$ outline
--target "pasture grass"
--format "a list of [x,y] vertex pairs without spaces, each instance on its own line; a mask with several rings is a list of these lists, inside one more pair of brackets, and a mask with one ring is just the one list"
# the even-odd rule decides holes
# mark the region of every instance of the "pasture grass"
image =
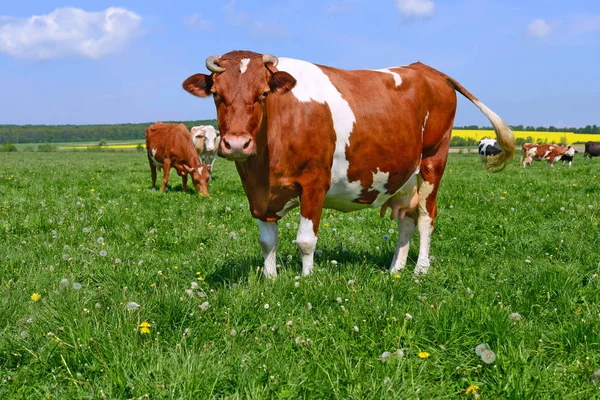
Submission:
[[[439,214],[432,242],[433,263],[429,275],[416,277],[411,273],[418,254],[418,239],[412,244],[408,269],[393,277],[387,272],[397,237],[395,222],[379,218],[378,209],[346,214],[325,210],[322,220],[314,275],[299,279],[301,261],[293,243],[298,225],[298,210],[292,211],[279,223],[279,278],[273,281],[261,277],[262,254],[257,243],[258,228],[252,219],[234,165],[218,159],[208,199],[181,191],[181,179],[172,173],[169,193],[151,191],[146,154],[134,152],[80,153],[2,153],[0,162],[0,399],[94,399],[159,398],[169,399],[260,398],[420,399],[468,397],[515,399],[535,398],[584,399],[600,397],[599,383],[591,378],[600,365],[599,217],[600,163],[576,159],[573,168],[549,168],[540,163],[523,170],[516,161],[503,172],[492,176],[483,170],[476,155],[451,154],[438,198]],[[485,342],[497,357],[489,366],[475,354],[474,347]],[[149,333],[142,333],[141,322],[149,322]]]

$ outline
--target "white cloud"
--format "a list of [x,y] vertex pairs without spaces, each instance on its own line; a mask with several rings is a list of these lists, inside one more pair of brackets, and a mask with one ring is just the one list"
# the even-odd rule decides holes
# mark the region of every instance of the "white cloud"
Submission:
[[527,34],[532,37],[541,38],[546,37],[551,34],[553,30],[555,30],[558,25],[557,23],[551,24],[547,23],[544,19],[536,19],[529,23],[526,30]]
[[17,18],[6,16],[0,16],[0,52],[5,53],[15,58],[40,60],[74,56],[97,59],[120,50],[126,46],[130,41],[141,35],[141,17],[135,13],[123,8],[112,7],[100,12],[89,12],[76,8],[59,8],[46,15],[35,15],[28,18]]
[[274,24],[269,23],[265,23],[261,21],[256,21],[253,25],[253,29],[252,33],[254,38],[261,37],[272,37],[289,38],[290,34],[288,30],[284,27]]
[[212,30],[213,26],[213,25],[212,21],[206,19],[202,19],[201,15],[198,13],[194,13],[184,18],[184,20],[185,24],[191,27],[202,30]]
[[411,18],[419,18],[428,17],[433,15],[435,11],[435,5],[433,0],[396,0],[396,6],[401,13],[405,16]]
[[248,18],[248,14],[244,11],[237,8],[236,0],[231,0],[220,9],[225,15],[225,22],[231,25],[238,26],[244,24]]

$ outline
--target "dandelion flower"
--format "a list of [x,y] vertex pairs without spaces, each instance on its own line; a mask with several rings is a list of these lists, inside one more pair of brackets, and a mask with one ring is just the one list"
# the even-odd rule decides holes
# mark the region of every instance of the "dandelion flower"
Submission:
[[600,382],[600,369],[599,369],[595,371],[594,372],[590,378],[590,382],[593,384],[596,384]]
[[384,240],[382,241],[388,241],[390,240],[390,236],[386,234],[387,235],[384,235],[382,239]]
[[347,239],[351,242],[349,243],[354,243],[356,239],[354,239],[356,238],[352,236]]
[[405,315],[405,320],[412,320],[413,318],[413,316],[411,314],[407,313]]
[[522,316],[517,312],[510,314],[509,318],[513,320],[514,321],[518,321],[522,319]]
[[69,284],[69,280],[66,278],[62,278],[60,282],[61,287],[66,288]]
[[335,266],[336,265],[339,263],[335,260],[331,260],[330,263]]
[[105,250],[101,250],[99,253],[100,256],[105,257],[107,255],[107,251]]
[[140,305],[137,303],[132,301],[127,303],[126,302],[125,308],[128,310],[135,310],[139,309]]
[[296,281],[294,284],[294,285],[296,288],[300,287],[300,282]]
[[309,311],[312,310],[312,305],[309,301],[307,304],[307,308]]
[[234,329],[232,329],[231,332],[231,336],[234,337],[237,335],[237,331]]
[[478,390],[479,388],[479,386],[475,385],[471,385],[465,390],[465,394],[470,394]]
[[99,237],[97,240],[97,243],[100,244],[104,243],[104,239],[103,237]]
[[191,289],[197,289],[199,286],[197,282],[191,282]]
[[425,359],[429,357],[430,357],[430,353],[423,351],[419,351],[418,356],[420,358]]
[[395,351],[395,355],[399,358],[404,358],[405,355],[402,349],[398,349]]
[[142,334],[146,334],[150,333],[150,330],[151,324],[146,321],[144,321],[139,325],[140,331]]
[[30,298],[31,298],[32,301],[36,302],[40,300],[41,296],[41,295],[37,293],[33,293]]
[[391,352],[387,351],[384,351],[379,358],[380,360],[384,362],[388,360],[391,356],[392,355]]
[[77,282],[75,282],[72,284],[72,288],[75,290],[80,290],[82,288],[82,284]]
[[358,333],[359,331],[359,327],[358,326],[354,326],[353,329],[354,332]]
[[304,343],[304,341],[299,335],[297,338],[296,336],[295,343],[298,345],[300,345]]
[[62,259],[66,261],[69,260],[70,256],[67,254],[63,254]]
[[92,229],[88,227],[84,227],[82,231],[84,232],[82,233],[89,233],[91,230]]
[[485,343],[483,343],[476,346],[475,351],[476,355],[481,356],[483,352],[483,351],[488,350],[488,345]]
[[263,305],[265,306],[263,306],[265,310],[269,309],[270,307],[271,306],[267,303],[265,304]]
[[199,307],[204,311],[206,311],[210,306],[209,302],[206,301],[202,303]]
[[388,387],[392,385],[392,381],[391,378],[386,376],[384,379],[384,386],[387,386]]
[[486,363],[487,364],[491,364],[495,361],[496,357],[495,353],[491,350],[487,349],[482,352],[481,357],[482,361]]

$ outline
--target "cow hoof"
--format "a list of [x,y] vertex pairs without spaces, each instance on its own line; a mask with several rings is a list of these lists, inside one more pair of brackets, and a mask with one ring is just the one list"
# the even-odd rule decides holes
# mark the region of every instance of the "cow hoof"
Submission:
[[415,267],[414,274],[417,275],[425,275],[428,273],[429,267],[428,265],[418,265]]

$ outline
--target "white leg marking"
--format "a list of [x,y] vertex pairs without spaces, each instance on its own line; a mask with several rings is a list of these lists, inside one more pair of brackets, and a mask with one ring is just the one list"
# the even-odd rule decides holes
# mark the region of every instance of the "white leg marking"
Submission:
[[259,242],[263,252],[264,260],[264,275],[267,277],[273,278],[277,276],[276,265],[276,252],[278,241],[278,228],[276,222],[264,222],[260,220],[257,220],[260,234]]
[[429,255],[431,235],[433,230],[432,221],[426,208],[426,201],[433,191],[434,185],[424,180],[419,187],[419,200],[418,221],[419,239],[420,245],[418,258],[414,273],[417,274],[427,274],[430,264]]
[[393,273],[405,268],[409,251],[410,245],[415,229],[415,224],[413,219],[407,217],[401,220],[398,216],[397,220],[398,226],[398,240],[396,249],[390,268],[390,272]]
[[418,221],[419,239],[420,244],[419,255],[415,269],[414,274],[427,274],[430,264],[429,254],[431,237],[432,231],[433,231],[432,220],[427,214],[423,215],[419,215]]
[[302,271],[303,275],[307,275],[311,273],[313,266],[313,259],[317,241],[317,237],[314,233],[314,228],[312,220],[302,217],[301,217],[296,240],[297,246],[301,253],[303,266]]
[[240,65],[240,74],[244,74],[246,72],[248,65],[250,61],[250,59],[249,58],[245,58],[241,60]]

